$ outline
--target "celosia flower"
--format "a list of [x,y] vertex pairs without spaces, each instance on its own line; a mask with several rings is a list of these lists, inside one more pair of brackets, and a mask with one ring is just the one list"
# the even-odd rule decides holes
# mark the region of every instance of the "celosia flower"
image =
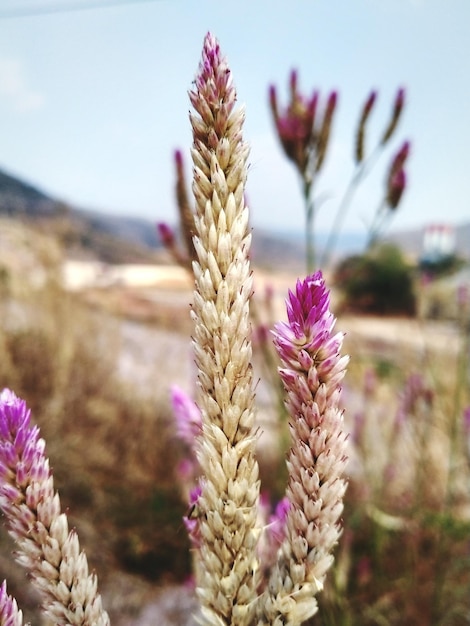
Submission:
[[400,201],[406,186],[406,174],[404,170],[400,169],[389,179],[387,191],[387,195],[386,200],[388,205],[391,210],[395,210],[397,207]]
[[322,167],[326,154],[329,141],[333,117],[338,101],[338,94],[335,90],[329,94],[323,118],[322,123],[319,129],[318,134],[316,149],[315,172],[318,172]]
[[395,210],[397,207],[400,201],[406,186],[406,174],[404,168],[405,163],[410,153],[410,141],[405,141],[393,158],[389,170],[387,180],[386,201],[390,209]]
[[175,244],[175,235],[173,230],[167,223],[163,222],[159,222],[157,225],[157,230],[160,237],[164,245],[168,248],[172,248]]
[[391,177],[398,171],[402,169],[410,153],[411,149],[411,144],[409,140],[405,140],[393,158],[389,171],[389,177]]
[[30,413],[25,402],[6,388],[0,395],[0,506],[6,518],[9,532],[18,545],[17,559],[28,571],[32,581],[42,595],[42,607],[47,618],[58,624],[106,626],[109,622],[108,614],[102,609],[101,596],[97,592],[97,580],[95,575],[89,575],[86,556],[80,549],[77,536],[74,530],[69,532],[67,518],[61,511],[59,496],[54,490],[52,477],[49,467],[49,462],[44,453],[46,443],[39,436],[39,428],[30,425]]
[[315,117],[319,94],[315,90],[309,100],[299,93],[297,87],[298,73],[293,69],[290,78],[291,101],[283,113],[279,112],[276,87],[272,85],[269,91],[271,108],[278,135],[287,157],[294,162],[302,174],[307,170],[310,158],[310,152],[315,141]]
[[366,124],[377,98],[377,93],[374,89],[369,95],[362,109],[357,131],[355,149],[355,155],[356,163],[361,163],[364,158],[364,152],[365,132]]
[[0,626],[22,626],[23,624],[22,612],[18,609],[16,600],[7,594],[6,584],[5,580],[0,587]]
[[173,229],[165,222],[159,222],[157,225],[157,231],[160,238],[165,247],[173,257],[176,262],[184,267],[188,267],[189,260],[180,248]]
[[236,95],[230,70],[215,38],[209,33],[205,38],[201,62],[190,99],[196,112],[190,116],[193,133],[193,188],[196,204],[194,243],[198,259],[193,265],[196,287],[193,310],[195,325],[193,345],[198,372],[199,394],[197,400],[202,416],[202,433],[198,443],[198,458],[202,472],[201,491],[197,504],[201,543],[197,556],[197,589],[204,621],[208,624],[251,625],[258,578],[256,544],[259,533],[257,526],[257,504],[259,492],[258,467],[255,458],[256,441],[254,399],[252,380],[249,303],[252,287],[249,253],[251,240],[244,190],[247,172],[248,146],[242,141],[243,109],[235,110]]
[[298,92],[298,75],[294,69],[290,76],[290,102],[283,112],[279,110],[276,87],[270,85],[269,94],[270,105],[278,136],[286,155],[296,166],[305,181],[310,182],[314,173],[320,170],[325,157],[329,140],[332,121],[338,98],[337,92],[333,91],[329,94],[327,102],[322,118],[318,120],[318,106],[319,92],[315,90],[309,99]]
[[286,494],[290,504],[286,521],[286,537],[281,547],[281,556],[271,576],[268,588],[258,605],[259,624],[298,624],[312,616],[316,611],[315,595],[322,587],[326,573],[334,560],[331,552],[341,533],[340,518],[343,508],[342,500],[347,485],[342,476],[346,463],[347,437],[343,431],[343,416],[339,404],[341,390],[340,385],[349,358],[339,356],[343,338],[341,333],[333,334],[335,319],[329,310],[329,295],[320,271],[302,281],[298,280],[295,294],[290,291],[287,306],[288,322],[277,324],[274,334],[274,341],[284,367],[280,371],[287,394],[286,405],[289,413],[292,444],[288,457],[289,480]]
[[396,95],[394,102],[391,118],[387,127],[382,137],[381,143],[384,144],[390,139],[394,132],[397,126],[403,110],[405,101],[405,92],[404,88],[399,88]]

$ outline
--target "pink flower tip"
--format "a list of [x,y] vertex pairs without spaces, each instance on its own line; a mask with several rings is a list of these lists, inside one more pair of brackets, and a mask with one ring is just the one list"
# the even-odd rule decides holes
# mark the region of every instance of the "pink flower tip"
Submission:
[[395,100],[395,107],[400,109],[404,106],[405,96],[406,95],[405,88],[402,87],[398,89]]
[[180,169],[183,167],[183,156],[181,151],[182,150],[176,149],[174,153],[174,157],[177,168]]
[[275,85],[270,85],[269,88],[269,98],[271,106],[275,107],[277,104],[277,90]]
[[297,281],[295,294],[289,290],[289,295],[286,303],[288,319],[292,329],[298,338],[302,335],[328,312],[329,302],[329,293],[326,288],[325,284],[321,271],[318,271],[302,280]]
[[290,88],[292,92],[292,93],[296,93],[297,89],[298,81],[298,73],[296,69],[292,69],[294,70],[291,70],[290,79],[289,84],[290,82]]
[[334,109],[336,106],[339,98],[339,94],[337,90],[333,90],[329,95],[327,106],[328,109]]
[[30,412],[26,405],[25,401],[17,397],[15,393],[6,387],[0,394],[0,437],[8,441],[17,440],[21,433],[29,426],[30,418]]
[[364,115],[368,115],[372,109],[376,101],[378,96],[378,92],[376,90],[372,90],[369,95],[364,107]]
[[162,241],[165,246],[171,246],[174,244],[175,238],[174,232],[172,228],[168,224],[164,222],[158,222],[157,225],[157,230],[160,237]]

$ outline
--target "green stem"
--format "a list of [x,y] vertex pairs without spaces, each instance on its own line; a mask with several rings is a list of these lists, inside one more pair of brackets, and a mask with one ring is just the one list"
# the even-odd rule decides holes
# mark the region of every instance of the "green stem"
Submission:
[[310,181],[303,178],[303,193],[305,205],[305,218],[306,220],[305,227],[306,263],[307,273],[309,274],[313,273],[315,266],[315,253],[314,230],[314,218],[315,214],[314,205],[314,201],[310,198],[313,185],[313,181]]
[[348,184],[338,207],[321,259],[320,266],[325,267],[330,261],[337,243],[338,236],[347,210],[351,203],[353,197],[363,179],[368,175],[379,156],[383,146],[380,143],[373,151],[369,157],[360,164],[358,164]]
[[370,251],[378,239],[382,228],[387,218],[387,206],[384,198],[380,204],[375,214],[371,225],[369,230],[368,235],[366,246],[366,250]]

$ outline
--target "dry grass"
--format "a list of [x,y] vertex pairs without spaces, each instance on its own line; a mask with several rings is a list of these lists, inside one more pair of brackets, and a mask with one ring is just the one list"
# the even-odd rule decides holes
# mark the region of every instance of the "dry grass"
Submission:
[[[185,511],[176,482],[175,467],[183,452],[175,438],[167,394],[171,377],[191,378],[189,303],[191,292],[117,287],[74,294],[62,291],[57,279],[60,254],[49,241],[19,231],[10,235],[11,246],[2,245],[1,280],[0,378],[3,386],[10,386],[28,402],[47,442],[56,483],[92,565],[97,569],[107,605],[116,624],[137,623],[134,615],[152,596],[153,585],[182,581],[189,572],[188,546],[181,518]],[[470,404],[468,382],[459,388],[458,353],[462,340],[454,326],[392,320],[344,318],[337,325],[347,332],[346,349],[352,356],[345,395],[349,423],[354,431],[354,417],[362,412],[365,424],[361,442],[354,438],[345,517],[345,532],[337,553],[337,566],[322,597],[321,624],[456,625],[468,623],[469,554],[468,549],[469,526],[468,459],[462,440],[461,407]],[[277,397],[259,351],[254,362],[261,378],[257,393],[267,437],[261,460],[264,481],[278,496],[283,490],[283,443],[278,443],[280,416]],[[255,282],[259,317],[267,326],[282,315],[286,285],[293,286],[292,277],[260,275]],[[31,620],[38,600],[25,591],[24,574],[11,565],[11,542],[1,536],[0,577],[8,577],[10,587]],[[419,372],[431,396],[420,395],[406,414],[405,426],[396,434],[396,416],[406,382],[412,372]],[[275,299],[264,303],[263,292],[267,283],[273,283]],[[364,376],[374,371],[374,389],[364,392]],[[135,343],[123,339],[123,318],[125,328]],[[38,271],[31,283],[31,267]],[[129,358],[123,368],[123,350]]]

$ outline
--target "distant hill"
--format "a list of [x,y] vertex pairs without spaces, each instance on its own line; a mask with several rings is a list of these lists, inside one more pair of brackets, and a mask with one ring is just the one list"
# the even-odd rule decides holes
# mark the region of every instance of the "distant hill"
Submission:
[[[24,220],[38,228],[56,235],[67,255],[76,258],[92,258],[111,263],[150,262],[168,262],[168,258],[157,235],[154,221],[139,218],[118,216],[84,209],[68,205],[48,195],[36,187],[0,169],[0,214],[10,218]],[[269,269],[303,270],[305,262],[304,233],[269,232],[258,228],[253,231],[253,246],[252,250],[254,262]],[[414,258],[419,258],[422,250],[423,228],[387,235],[386,240],[396,243],[405,253]],[[365,239],[364,234],[344,233],[339,238],[336,259],[345,255],[362,251]],[[456,244],[458,255],[470,260],[470,222],[456,227]],[[319,249],[325,240],[320,232],[318,239]]]
[[0,214],[13,217],[26,217],[35,218],[55,215],[59,210],[59,203],[45,194],[35,187],[8,174],[4,171],[0,170]]
[[71,206],[49,196],[36,187],[5,172],[0,169],[0,215],[24,221],[40,230],[45,230],[56,235],[68,255],[74,257],[93,258],[112,263],[160,261],[162,246],[157,237],[155,225],[152,221],[143,219],[108,215]]
[[[162,245],[157,235],[155,223],[145,219],[112,215],[70,206],[49,196],[32,185],[0,170],[0,214],[15,219],[21,219],[49,232],[54,231],[69,256],[81,258],[93,258],[112,263],[154,261],[164,260]],[[253,238],[253,258],[258,264],[269,267],[275,264],[276,268],[291,269],[302,265],[304,256],[303,241],[300,245],[296,238],[290,239],[256,229]]]

